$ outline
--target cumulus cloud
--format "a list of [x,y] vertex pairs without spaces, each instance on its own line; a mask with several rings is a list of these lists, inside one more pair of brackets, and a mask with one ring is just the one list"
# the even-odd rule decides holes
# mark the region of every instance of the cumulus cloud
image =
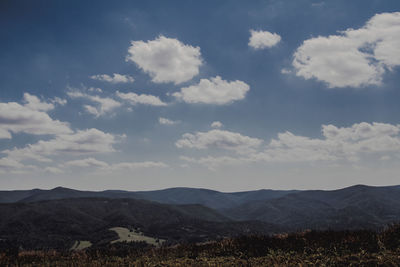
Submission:
[[96,103],[96,106],[90,105],[84,105],[85,110],[89,113],[92,114],[97,117],[104,115],[111,112],[112,111],[116,108],[120,107],[122,104],[119,102],[111,98],[107,97],[101,97],[97,95],[91,95],[75,90],[76,91],[71,91],[67,92],[67,95],[72,98],[82,98],[87,99],[92,102]]
[[134,78],[128,75],[123,75],[116,73],[115,73],[111,76],[106,74],[102,74],[90,76],[90,78],[96,80],[103,81],[115,84],[120,83],[132,83],[134,82]]
[[174,121],[166,118],[160,117],[159,119],[159,123],[163,125],[175,125],[181,122],[179,121]]
[[[37,169],[34,165],[25,165],[25,161],[34,161],[42,163],[49,163],[53,162],[55,156],[77,156],[99,154],[115,152],[113,145],[121,140],[124,136],[113,135],[108,133],[105,133],[97,129],[79,130],[70,134],[61,134],[50,140],[41,140],[33,144],[28,144],[26,147],[9,149],[0,152],[6,156],[0,158],[0,171],[12,172],[19,171],[27,171]],[[60,165],[61,167],[76,166],[95,166],[110,167],[92,158],[89,158],[84,161],[72,161]],[[62,169],[52,166],[48,166],[41,169],[47,172],[55,174],[63,173]]]
[[211,123],[211,127],[214,128],[222,128],[223,126],[223,124],[219,121],[215,121]]
[[152,81],[156,83],[161,83],[172,82],[175,84],[179,84],[187,81],[191,79],[199,73],[199,68],[202,63],[200,48],[184,44],[178,40],[173,38],[169,38],[162,36],[160,36],[154,40],[145,42],[143,41],[132,41],[128,50],[127,61],[135,62],[137,66],[152,77]]
[[400,12],[384,13],[373,16],[362,28],[356,29],[348,29],[337,35],[332,35],[325,37],[321,36],[305,40],[302,45],[298,48],[294,54],[293,65],[297,75],[307,79],[315,78],[326,83],[329,88],[340,87],[362,87],[381,84],[383,75],[387,70],[391,70],[400,64]]
[[30,93],[24,93],[23,98],[24,102],[25,102],[24,106],[30,109],[40,111],[48,111],[54,109],[54,105],[50,103],[42,102],[37,96],[29,94]]
[[340,128],[333,125],[322,125],[322,131],[323,135],[328,139],[335,140],[345,140],[356,141],[379,137],[382,136],[393,136],[399,134],[399,125],[395,125],[375,122],[371,124],[364,122],[352,125],[351,127],[347,127]]
[[210,80],[206,79],[201,79],[198,84],[187,87],[181,88],[181,91],[173,93],[173,96],[182,101],[189,103],[195,103],[214,104],[221,105],[231,103],[238,100],[244,99],[246,95],[250,88],[247,84],[243,82],[238,80],[234,81],[230,81],[223,80],[218,75]]
[[0,103],[0,138],[11,139],[11,133],[25,133],[37,135],[53,135],[71,133],[72,131],[67,123],[52,119],[44,110],[48,110],[54,107],[52,104],[42,102],[36,97],[25,93],[24,98],[25,104],[23,105],[14,102]]
[[[62,170],[53,166],[39,167],[27,164],[27,161],[34,161],[44,163],[53,162],[55,156],[64,156],[68,155],[75,156],[115,152],[113,145],[126,136],[122,135],[113,135],[94,128],[83,130],[72,130],[68,123],[52,120],[46,112],[54,108],[54,105],[42,101],[37,97],[27,93],[24,94],[23,105],[14,102],[0,103],[0,138],[12,138],[12,133],[24,133],[38,135],[47,135],[46,139],[21,147],[17,147],[0,151],[2,155],[0,158],[0,172],[24,173],[35,170],[39,170],[55,174],[60,173]],[[87,97],[79,92],[75,92],[77,97]],[[54,101],[63,103],[63,100],[54,99]]]
[[251,36],[250,36],[248,45],[253,48],[258,50],[261,49],[270,48],[278,44],[281,40],[281,36],[275,33],[273,33],[266,31],[260,31],[250,30],[250,32]]
[[[252,162],[267,163],[304,163],[323,162],[348,163],[361,162],[368,159],[382,160],[382,158],[391,159],[393,155],[400,156],[400,125],[395,125],[384,123],[371,123],[361,122],[348,127],[338,127],[334,125],[322,125],[322,134],[323,138],[312,138],[304,136],[299,136],[289,132],[279,133],[276,139],[272,139],[263,150],[259,145],[254,145],[252,153],[243,154],[239,157],[229,156],[215,157],[211,156],[200,158],[191,158],[183,157],[182,159],[188,162],[198,163],[211,168],[215,168],[220,165],[235,165]],[[179,147],[185,147],[201,149],[218,146],[218,140],[223,140],[224,137],[215,138],[211,136],[207,138],[198,134],[194,135],[185,135],[175,144]],[[235,149],[235,145],[228,144]],[[219,141],[224,144],[224,141]]]
[[333,125],[322,125],[322,133],[324,138],[320,139],[315,139],[301,136],[297,136],[289,132],[282,133],[278,134],[278,139],[272,139],[266,150],[255,157],[267,161],[293,162],[306,161],[359,161],[365,157],[371,155],[380,157],[389,153],[400,153],[400,125],[394,125],[382,123],[369,123],[363,122],[355,124],[350,127],[344,127],[340,128]]
[[197,132],[193,134],[187,133],[182,135],[182,138],[175,143],[178,148],[192,148],[196,149],[219,148],[234,151],[237,153],[248,153],[253,152],[260,146],[263,141],[259,139],[246,136],[233,132],[215,129],[207,132]]
[[71,134],[61,134],[50,140],[41,140],[36,143],[27,145],[26,147],[20,148],[16,148],[9,150],[3,150],[2,153],[6,154],[9,159],[20,161],[29,159],[44,162],[49,162],[53,160],[48,157],[55,155],[79,155],[114,152],[113,144],[117,142],[117,137],[111,134],[103,132],[97,129],[91,128],[93,129],[79,130]]
[[165,106],[168,104],[164,102],[159,98],[159,97],[151,95],[143,94],[138,94],[130,92],[131,93],[122,93],[118,91],[117,90],[116,94],[118,97],[129,102],[129,103],[133,105],[140,104],[155,106]]

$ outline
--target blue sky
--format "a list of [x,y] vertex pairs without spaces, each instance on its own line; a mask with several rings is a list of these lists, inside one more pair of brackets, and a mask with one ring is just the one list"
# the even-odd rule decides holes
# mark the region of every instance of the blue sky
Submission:
[[65,186],[83,189],[111,189],[144,190],[180,186],[201,187],[227,191],[236,191],[265,188],[284,189],[338,188],[358,183],[376,185],[398,184],[400,152],[400,74],[400,3],[394,0],[342,1],[119,1],[115,3],[101,1],[1,1],[0,9],[0,188],[7,189]]

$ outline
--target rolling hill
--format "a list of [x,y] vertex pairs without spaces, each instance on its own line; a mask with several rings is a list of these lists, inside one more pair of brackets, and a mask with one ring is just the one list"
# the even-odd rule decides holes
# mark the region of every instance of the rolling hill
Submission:
[[69,247],[77,240],[87,240],[95,244],[103,244],[116,239],[115,233],[107,230],[112,227],[126,227],[130,229],[138,229],[150,237],[166,239],[170,242],[202,241],[221,237],[253,233],[266,234],[284,232],[292,232],[306,229],[327,230],[380,229],[392,223],[400,222],[400,186],[376,187],[357,185],[343,189],[327,191],[319,190],[287,191],[262,190],[232,193],[226,193],[205,189],[179,188],[151,191],[138,191],[134,192],[114,190],[97,192],[76,190],[60,187],[49,190],[0,191],[0,239],[12,240],[25,247]]
[[312,229],[335,229],[339,230],[346,229],[376,229],[391,223],[400,221],[400,187],[396,186],[386,187],[373,187],[360,185],[350,187],[338,190],[326,191],[318,190],[294,192],[278,198],[262,201],[251,201],[222,211],[222,213],[231,218],[238,220],[259,220],[277,224],[294,230],[307,228]]
[[67,249],[71,247],[75,241],[86,240],[96,245],[106,244],[118,238],[116,234],[108,229],[115,227],[125,227],[129,229],[136,229],[150,237],[166,239],[169,243],[184,242],[197,242],[229,236],[252,233],[269,233],[283,231],[279,227],[267,223],[253,222],[235,222],[221,215],[212,209],[199,205],[167,205],[145,200],[127,199],[85,198],[72,198],[68,199],[49,200],[34,202],[4,203],[0,205],[0,239],[10,241],[24,248],[35,249],[43,249],[50,248]]

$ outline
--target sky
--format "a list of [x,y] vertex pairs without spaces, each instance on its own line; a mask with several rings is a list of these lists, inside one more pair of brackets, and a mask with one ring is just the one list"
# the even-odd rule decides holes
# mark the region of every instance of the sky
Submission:
[[1,190],[64,187],[91,190],[117,189],[130,190],[151,190],[172,187],[198,187],[226,191],[242,191],[266,188],[279,189],[336,189],[356,184],[379,185],[399,184],[400,158],[400,2],[396,0],[339,0],[257,1],[213,0],[129,1],[37,1],[5,0],[0,2],[0,185]]

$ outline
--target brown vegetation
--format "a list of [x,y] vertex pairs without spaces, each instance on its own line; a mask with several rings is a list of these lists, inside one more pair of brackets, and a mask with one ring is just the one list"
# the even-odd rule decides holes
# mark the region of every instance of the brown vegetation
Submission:
[[325,266],[400,266],[400,225],[390,227],[384,231],[379,233],[371,231],[308,231],[299,233],[269,237],[270,236],[244,236],[236,238],[224,239],[220,241],[192,244],[181,244],[176,246],[156,248],[149,246],[143,242],[123,243],[110,244],[104,247],[90,248],[84,251],[65,252],[47,251],[19,251],[3,245],[0,255],[0,266],[141,266],[308,266],[312,265]]

